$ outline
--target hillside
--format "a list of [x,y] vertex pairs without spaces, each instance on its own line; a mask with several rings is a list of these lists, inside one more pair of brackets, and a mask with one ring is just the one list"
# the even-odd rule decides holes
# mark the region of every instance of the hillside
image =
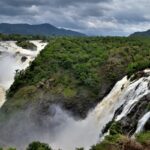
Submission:
[[137,36],[146,37],[150,37],[150,30],[146,30],[148,31],[138,32],[136,32],[130,35],[132,37],[137,37],[135,36],[139,37]]
[[62,28],[58,28],[50,24],[41,24],[37,25],[21,24],[11,24],[1,23],[0,26],[0,33],[5,34],[14,34],[29,35],[33,35],[50,36],[85,36],[84,34],[77,32],[69,30],[67,30]]
[[[28,93],[24,93],[24,91],[28,91],[28,89],[33,89],[29,91],[34,95],[38,91],[46,92],[44,94],[52,95],[56,97],[56,101],[62,102],[65,107],[69,109],[82,116],[86,116],[87,111],[99,101],[105,94],[109,92],[114,83],[127,74],[131,74],[148,66],[149,66],[149,56],[150,58],[149,51],[150,44],[136,39],[124,38],[97,38],[95,37],[91,38],[56,38],[50,39],[49,44],[41,53],[26,72],[22,72],[17,75],[15,82],[12,86],[7,96],[11,98],[15,97],[15,101],[18,102],[22,94],[24,95],[25,99],[23,99],[17,104],[23,107],[21,101],[24,103],[30,102],[26,100]],[[12,107],[17,107],[9,101],[7,103],[11,103]]]
[[[2,140],[14,143],[18,142],[17,146],[23,142],[19,138],[21,133],[25,142],[28,138],[31,132],[34,137],[34,131],[38,132],[41,137],[35,140],[43,140],[41,130],[44,132],[56,126],[56,130],[60,131],[59,127],[62,121],[64,123],[64,118],[68,121],[73,120],[66,118],[67,114],[63,115],[63,111],[57,107],[55,109],[55,105],[59,106],[69,114],[68,116],[74,116],[75,120],[79,120],[84,119],[88,116],[88,112],[94,108],[111,90],[117,81],[121,79],[128,74],[128,78],[135,73],[136,73],[132,79],[131,84],[143,76],[147,77],[143,82],[149,82],[148,74],[141,72],[146,68],[150,68],[150,40],[145,38],[119,37],[65,37],[58,38],[50,38],[49,43],[46,47],[31,64],[29,68],[25,71],[17,72],[14,83],[11,87],[7,94],[7,101],[0,111],[0,116],[1,122],[0,127],[0,133],[5,136]],[[126,138],[126,142],[131,141],[125,137],[130,134],[130,130],[134,131],[140,116],[146,113],[149,109],[147,105],[149,106],[149,96],[145,95],[144,99],[144,103],[138,103],[139,107],[132,109],[134,110],[119,123],[111,122],[106,126],[111,130],[111,135],[107,137],[106,141],[104,143],[93,146],[92,150],[110,150],[109,144],[113,146],[112,150],[115,149],[114,145],[121,146],[117,143],[122,142],[122,139]],[[7,130],[11,132],[13,126],[12,135],[8,137],[5,130],[5,126],[7,123]],[[52,117],[55,113],[59,121],[53,122]],[[136,91],[142,83],[134,87],[132,91]],[[122,84],[120,92],[123,92],[126,84]],[[72,141],[70,131],[66,137]],[[16,125],[19,129],[19,133],[15,133]],[[99,118],[103,117],[108,118],[104,114],[100,114]],[[116,113],[121,112],[123,106],[121,106]],[[136,123],[129,129],[132,121]],[[144,135],[140,135],[136,138],[139,140]],[[149,141],[149,131],[146,135]],[[125,149],[118,149],[119,150],[129,150],[129,148]],[[16,119],[16,124],[12,121]],[[127,120],[129,124],[124,124]],[[62,124],[64,128],[66,124]],[[71,133],[74,132],[72,128]],[[92,119],[88,124],[93,121]],[[29,126],[29,132],[27,129]],[[115,99],[116,94],[113,98]],[[72,127],[73,125],[68,124]]]

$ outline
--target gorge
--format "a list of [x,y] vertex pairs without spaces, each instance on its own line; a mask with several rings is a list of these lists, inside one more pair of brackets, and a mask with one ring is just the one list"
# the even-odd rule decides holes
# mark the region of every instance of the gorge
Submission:
[[[139,54],[145,57],[149,61],[149,49],[142,52],[140,51],[145,48],[145,42],[138,43],[136,39],[102,38],[93,38],[58,38],[50,39],[49,44],[38,41],[31,41],[38,47],[37,51],[29,51],[16,46],[14,42],[1,42],[0,68],[1,72],[0,77],[1,91],[0,89],[1,99],[1,105],[4,103],[0,111],[0,146],[5,148],[10,147],[15,147],[20,150],[24,150],[28,144],[34,141],[40,141],[49,144],[53,149],[74,150],[78,147],[82,147],[86,150],[90,150],[92,145],[95,145],[104,139],[105,137],[117,134],[132,137],[143,131],[149,131],[148,126],[150,117],[149,113],[150,109],[150,72],[149,65],[143,59],[142,63],[139,58]],[[7,97],[8,99],[5,103],[5,91],[8,90]],[[25,70],[26,71],[17,71],[18,75],[14,78],[16,70]],[[138,66],[134,63],[139,61]],[[27,60],[21,58],[25,56]],[[112,129],[117,126],[117,129]],[[32,61],[30,65],[28,63]]]

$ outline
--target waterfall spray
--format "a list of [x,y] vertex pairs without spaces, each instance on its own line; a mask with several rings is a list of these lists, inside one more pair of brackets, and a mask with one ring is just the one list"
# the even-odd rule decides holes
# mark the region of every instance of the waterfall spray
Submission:
[[[83,120],[76,120],[66,111],[55,105],[54,106],[50,106],[49,111],[54,111],[53,116],[42,116],[42,125],[38,126],[34,121],[30,113],[32,109],[28,108],[25,112],[21,113],[16,116],[12,117],[4,127],[0,129],[0,134],[2,135],[0,139],[0,144],[5,144],[16,147],[23,150],[26,145],[33,141],[39,141],[47,143],[56,149],[60,148],[64,150],[73,150],[77,147],[83,147],[87,150],[89,149],[91,145],[95,144],[101,140],[100,138],[102,135],[102,130],[105,128],[106,124],[112,121],[116,111],[123,105],[123,111],[115,118],[116,122],[120,120],[128,114],[141,98],[150,92],[148,85],[150,81],[150,76],[145,77],[132,81],[132,83],[126,76],[116,83],[114,87],[106,97],[104,97],[96,107],[88,113],[87,118]],[[3,46],[3,51],[7,51],[10,55],[7,57],[13,56],[13,61],[11,61],[10,66],[13,67],[13,73],[7,76],[12,78],[9,83],[6,84],[7,78],[4,81],[4,72],[1,72],[0,77],[0,84],[2,88],[0,88],[0,105],[5,101],[5,90],[9,88],[13,81],[16,69],[20,70],[24,69],[28,66],[30,61],[34,60],[34,59],[43,47],[42,45],[38,45],[38,42],[33,41],[38,47],[37,52],[33,52],[25,50],[21,50],[13,43],[1,43]],[[29,59],[24,63],[20,62],[21,57],[25,55]],[[139,120],[139,126],[136,132],[141,131],[143,127],[143,123],[141,124]],[[140,120],[145,121],[149,118],[149,112]],[[150,73],[147,69],[144,73]],[[5,133],[9,131],[9,136]],[[19,53],[15,54],[19,51]],[[1,66],[0,70],[2,70]],[[14,60],[15,64],[13,62]]]
[[143,131],[144,126],[149,119],[150,117],[150,112],[148,112],[139,120],[136,131],[135,130],[135,134],[137,134]]
[[[15,77],[16,70],[23,70],[27,68],[29,66],[30,62],[34,60],[39,53],[47,44],[48,43],[43,43],[40,41],[30,41],[37,46],[37,50],[35,51],[33,51],[27,50],[17,46],[15,41],[5,41],[7,42],[2,41],[1,43],[0,41],[0,49],[1,53],[0,58],[0,107],[4,104],[5,100],[5,93],[10,87],[14,81],[14,77]],[[27,60],[24,62],[22,62],[22,57],[26,57]]]

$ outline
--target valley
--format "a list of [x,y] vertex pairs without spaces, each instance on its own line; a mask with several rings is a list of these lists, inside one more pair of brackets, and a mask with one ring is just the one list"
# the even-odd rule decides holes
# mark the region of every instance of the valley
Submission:
[[[120,147],[120,143],[125,146],[127,145],[133,147],[137,145],[143,150],[149,149],[149,124],[150,118],[149,114],[150,98],[150,69],[150,46],[148,38],[116,37],[49,37],[46,42],[36,41],[29,41],[37,46],[37,51],[27,50],[17,46],[14,41],[1,41],[0,70],[1,68],[0,80],[1,88],[0,92],[1,96],[0,123],[0,146],[4,148],[14,147],[20,150],[24,150],[28,145],[34,141],[39,141],[43,143],[47,143],[52,149],[73,150],[77,149],[94,150],[128,150],[131,148],[124,149]],[[140,138],[148,137],[141,142]],[[5,102],[5,94],[7,100]]]

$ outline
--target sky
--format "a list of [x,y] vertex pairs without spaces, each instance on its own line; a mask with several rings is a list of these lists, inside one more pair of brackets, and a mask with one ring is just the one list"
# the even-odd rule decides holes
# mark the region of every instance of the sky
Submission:
[[0,0],[0,23],[23,23],[34,24],[49,23],[58,27],[62,27],[68,29],[73,29],[71,30],[79,31],[88,35],[107,35],[126,36],[134,32],[138,31],[142,31],[150,29],[150,0]]

